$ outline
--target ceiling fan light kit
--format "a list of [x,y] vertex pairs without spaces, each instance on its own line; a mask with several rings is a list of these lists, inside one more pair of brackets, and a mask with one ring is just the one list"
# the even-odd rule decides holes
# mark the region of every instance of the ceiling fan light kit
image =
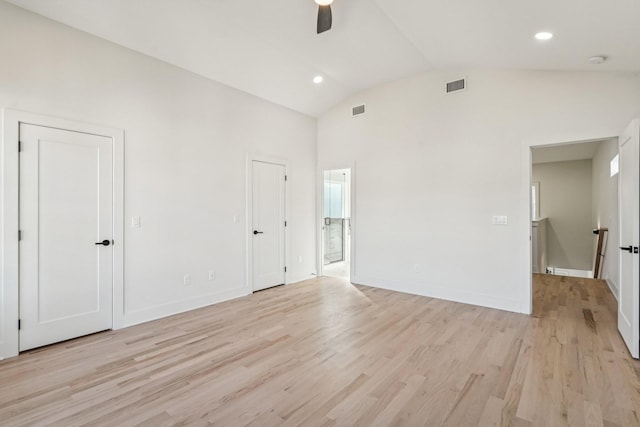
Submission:
[[330,6],[333,2],[333,0],[314,0],[318,5],[317,28],[317,34],[320,34],[331,29],[332,25],[332,15],[331,6]]
[[330,5],[320,5],[318,9],[317,26],[317,34],[320,34],[331,29],[332,25],[332,13]]

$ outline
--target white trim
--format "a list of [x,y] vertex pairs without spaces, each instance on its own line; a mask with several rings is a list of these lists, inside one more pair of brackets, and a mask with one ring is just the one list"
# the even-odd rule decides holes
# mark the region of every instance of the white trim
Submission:
[[[638,301],[639,297],[637,288],[640,284],[638,268],[638,257],[634,256],[628,268],[632,268],[632,294],[629,300],[636,301],[632,303],[632,312],[628,318],[624,311],[622,304],[618,304],[618,329],[632,357],[638,360],[639,354],[639,330],[640,314],[638,310]],[[638,236],[639,232],[637,223],[639,215],[638,209],[638,192],[632,192],[634,211],[630,217],[632,222],[631,236],[623,236],[623,227],[622,190],[623,175],[628,176],[629,172],[624,170],[623,164],[620,158],[618,181],[618,226],[619,246],[628,243],[634,246],[638,245]],[[640,119],[634,118],[618,136],[618,155],[622,155],[622,148],[626,143],[635,144],[640,144]],[[622,297],[623,276],[623,254],[621,253],[618,260],[618,277],[620,282],[618,289],[618,298]],[[638,152],[632,154],[636,159],[636,167],[632,179],[636,181],[634,191],[637,189],[638,181]],[[630,132],[629,139],[625,140],[626,132]]]
[[546,267],[551,269],[552,275],[565,276],[581,278],[586,278],[593,279],[593,271],[587,270],[582,270],[572,269],[560,267]]
[[526,221],[522,221],[520,234],[527,242],[526,249],[520,262],[522,274],[518,286],[520,286],[519,297],[521,307],[520,312],[528,314],[531,314],[533,310],[532,267],[532,252],[531,229],[531,212],[532,208],[531,203],[532,167],[532,149],[536,147],[546,147],[588,142],[617,138],[616,131],[610,134],[592,135],[577,134],[551,140],[541,140],[536,141],[526,140],[522,141],[521,169],[522,173],[521,186],[521,204],[520,213],[522,218],[529,219]]
[[[256,161],[284,166],[286,179],[285,182],[285,205],[284,220],[288,223],[288,212],[290,211],[289,184],[291,178],[289,174],[290,167],[288,159],[252,153],[247,153],[246,158],[246,202],[246,216],[245,220],[246,240],[246,266],[245,270],[246,278],[246,290],[247,294],[253,293],[253,243],[252,226],[253,208],[252,204],[253,196],[253,162]],[[289,249],[290,248],[288,226],[284,228],[284,260],[285,266],[289,267]],[[284,284],[286,285],[290,283],[289,279],[291,271],[288,267],[284,275]]]
[[529,314],[522,311],[522,305],[518,299],[506,298],[498,298],[494,295],[465,291],[459,291],[448,285],[439,285],[417,281],[398,281],[369,277],[356,276],[352,278],[352,283],[366,286],[379,288],[416,295],[484,307],[513,312]]
[[353,162],[334,164],[330,163],[318,165],[317,170],[317,185],[316,194],[317,198],[316,221],[317,244],[316,251],[316,266],[317,276],[320,277],[324,275],[324,243],[322,227],[323,227],[324,203],[324,171],[350,169],[350,249],[349,256],[350,280],[352,281],[356,274],[356,229],[357,225],[356,206],[356,164],[354,160]]
[[2,182],[0,198],[2,202],[1,246],[0,307],[0,359],[15,356],[19,354],[19,333],[17,327],[19,316],[19,250],[17,236],[19,224],[19,160],[17,143],[20,123],[30,124],[91,134],[111,138],[113,142],[113,239],[116,243],[113,247],[113,329],[123,328],[124,323],[124,131],[120,129],[85,123],[6,108],[2,112]]
[[124,220],[125,216],[124,207],[124,195],[125,187],[124,178],[125,174],[124,169],[124,131],[119,129],[113,129],[111,133],[114,143],[114,158],[113,181],[114,200],[113,209],[113,234],[115,243],[113,247],[114,252],[113,267],[114,276],[113,297],[113,329],[120,329],[124,327],[125,310],[124,299]]
[[314,274],[310,274],[302,272],[291,272],[288,276],[288,284],[291,284],[296,283],[315,278],[317,276]]
[[128,311],[124,327],[128,327],[139,324],[159,319],[197,309],[209,306],[238,298],[243,297],[248,295],[244,287],[237,288],[195,296],[176,301],[152,306],[137,310]]
[[603,280],[607,281],[606,282],[611,292],[617,301],[619,301],[618,291],[618,287],[616,283],[612,280],[608,278]]

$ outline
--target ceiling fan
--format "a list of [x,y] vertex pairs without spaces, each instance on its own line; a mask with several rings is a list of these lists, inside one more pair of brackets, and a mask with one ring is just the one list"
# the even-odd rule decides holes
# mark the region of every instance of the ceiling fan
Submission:
[[314,0],[319,5],[317,23],[317,34],[320,34],[331,29],[332,25],[332,17],[331,4],[334,0]]

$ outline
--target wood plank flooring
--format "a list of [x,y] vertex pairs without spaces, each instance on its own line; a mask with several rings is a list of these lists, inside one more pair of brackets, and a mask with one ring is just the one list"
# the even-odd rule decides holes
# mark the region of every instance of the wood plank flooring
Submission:
[[421,425],[434,426],[640,426],[640,363],[630,358],[616,330],[616,303],[602,281],[554,276],[534,276],[534,316],[527,316],[349,284],[337,279],[322,278],[265,291],[244,298],[122,330],[97,334],[25,353],[16,358],[0,362],[0,426],[45,425],[144,426],[245,426]]

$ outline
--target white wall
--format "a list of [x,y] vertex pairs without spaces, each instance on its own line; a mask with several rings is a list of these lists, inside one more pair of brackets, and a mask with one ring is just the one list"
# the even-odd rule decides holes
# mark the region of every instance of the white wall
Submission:
[[594,256],[595,252],[593,246],[594,236],[592,232],[594,225],[592,215],[592,159],[582,160],[554,162],[534,164],[532,168],[532,180],[540,183],[540,216],[548,218],[547,233],[547,243],[548,265],[552,267],[589,271],[593,270]]
[[[433,72],[420,74],[359,93],[324,114],[319,121],[319,164],[355,164],[355,282],[515,311],[529,312],[530,231],[529,214],[529,146],[616,136],[640,110],[640,83],[636,74],[621,74],[527,71],[458,70],[450,72]],[[445,82],[461,75],[468,75],[468,91],[447,96],[443,94]],[[367,115],[354,119],[350,117],[350,107],[366,101]],[[509,225],[491,226],[492,215],[508,215]]]
[[[290,162],[289,178],[289,282],[307,278],[315,271],[315,178],[317,129],[316,120],[38,16],[0,1],[0,106],[125,129],[125,323],[131,324],[246,294],[245,260],[246,204],[245,177],[247,152],[286,159]],[[141,216],[142,228],[130,229],[130,217]],[[192,285],[187,287],[182,284],[184,273],[192,273]],[[4,330],[15,327],[14,319],[3,319]],[[216,269],[216,280],[209,283],[207,271]],[[239,215],[240,224],[233,224],[233,215]]]
[[600,278],[607,280],[616,298],[618,293],[619,273],[619,251],[618,182],[618,175],[610,177],[610,162],[618,153],[618,139],[613,139],[601,143],[593,159],[593,176],[592,180],[593,186],[593,205],[592,210],[594,227],[609,227],[604,260],[601,269]]

